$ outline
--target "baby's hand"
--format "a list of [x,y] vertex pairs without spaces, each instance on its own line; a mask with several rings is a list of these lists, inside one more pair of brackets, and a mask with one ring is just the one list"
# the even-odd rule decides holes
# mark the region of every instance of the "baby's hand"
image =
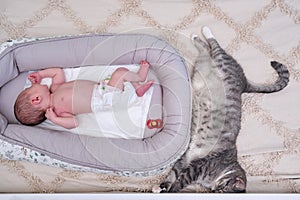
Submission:
[[28,80],[33,84],[39,84],[41,82],[42,78],[38,72],[34,72],[28,75]]
[[57,119],[57,116],[53,109],[53,107],[49,107],[46,111],[45,115],[47,119],[50,119],[48,120],[53,121],[56,117]]

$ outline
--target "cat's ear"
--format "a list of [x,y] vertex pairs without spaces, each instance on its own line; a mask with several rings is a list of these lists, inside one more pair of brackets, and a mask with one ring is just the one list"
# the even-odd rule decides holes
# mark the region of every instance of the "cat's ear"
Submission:
[[235,190],[240,191],[245,191],[246,189],[246,183],[242,178],[238,177],[237,176],[234,184],[234,186]]

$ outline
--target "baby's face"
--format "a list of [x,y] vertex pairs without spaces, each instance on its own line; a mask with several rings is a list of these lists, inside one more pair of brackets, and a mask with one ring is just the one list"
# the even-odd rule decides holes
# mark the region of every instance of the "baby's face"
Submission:
[[36,84],[32,84],[31,88],[30,89],[31,92],[34,93],[39,93],[41,95],[46,95],[50,94],[50,92],[47,85]]

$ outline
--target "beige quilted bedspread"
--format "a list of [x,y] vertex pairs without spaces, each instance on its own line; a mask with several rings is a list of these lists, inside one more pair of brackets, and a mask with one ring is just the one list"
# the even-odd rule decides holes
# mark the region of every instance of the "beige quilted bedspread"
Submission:
[[[248,175],[248,192],[300,192],[300,61],[300,0],[217,0],[213,1],[189,0],[109,0],[87,0],[83,1],[67,0],[0,0],[0,43],[10,38],[59,36],[61,35],[89,33],[145,33],[154,34],[166,40],[178,49],[186,60],[191,71],[196,52],[189,38],[192,33],[199,33],[201,26],[206,25],[211,28],[221,45],[240,62],[250,80],[258,82],[265,82],[272,81],[276,76],[269,65],[270,60],[276,60],[286,64],[290,70],[291,78],[290,84],[283,91],[269,95],[249,94],[244,94],[242,129],[238,140],[239,158]],[[131,178],[108,175],[69,171],[30,163],[0,160],[0,192],[89,192],[112,191],[149,191],[154,184],[158,184],[163,180],[164,174],[145,178]]]

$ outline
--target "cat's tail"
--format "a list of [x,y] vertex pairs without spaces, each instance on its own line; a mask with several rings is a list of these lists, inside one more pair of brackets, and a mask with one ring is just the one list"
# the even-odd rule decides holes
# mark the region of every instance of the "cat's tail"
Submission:
[[289,72],[286,66],[280,63],[275,61],[271,61],[271,66],[275,69],[278,74],[278,77],[276,81],[272,84],[258,84],[256,85],[252,83],[248,82],[245,88],[244,92],[253,93],[253,92],[258,93],[270,93],[279,91],[286,87],[289,81]]

